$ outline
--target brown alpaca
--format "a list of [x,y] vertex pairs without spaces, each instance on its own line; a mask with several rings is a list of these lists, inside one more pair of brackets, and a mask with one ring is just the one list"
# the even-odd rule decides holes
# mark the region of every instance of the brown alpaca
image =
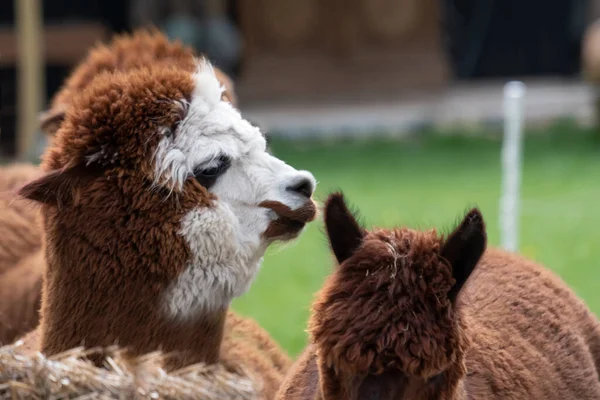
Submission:
[[[221,98],[221,88],[210,65],[202,60],[193,72],[170,66],[158,66],[100,75],[75,96],[53,143],[45,153],[42,168],[46,174],[20,190],[21,196],[40,203],[44,222],[47,266],[41,312],[40,350],[49,356],[77,346],[105,346],[117,343],[128,348],[134,355],[160,349],[172,355],[165,368],[172,369],[198,362],[217,362],[226,323],[227,310],[231,300],[247,290],[258,270],[265,250],[272,242],[294,239],[315,216],[316,210],[311,197],[315,184],[314,178],[307,171],[297,171],[266,152],[266,144],[261,132],[242,118],[237,110]],[[285,357],[274,357],[268,359],[275,364],[285,363]],[[273,352],[273,343],[256,342]]]
[[[39,319],[38,311],[40,304],[40,293],[45,262],[41,250],[42,243],[41,236],[41,229],[38,210],[25,200],[4,194],[0,194],[0,251],[0,344],[12,342],[15,338],[37,326]],[[16,164],[0,168],[0,191],[8,193],[16,190],[26,182],[41,177],[41,172],[37,167],[27,164]]]
[[25,200],[9,196],[8,193],[17,189],[24,183],[40,177],[43,173],[36,167],[29,164],[15,164],[7,166],[0,167],[0,189],[2,193],[0,197],[0,209],[5,210],[10,209],[12,213],[0,213],[0,254],[0,274],[4,273],[11,269],[13,265],[21,261],[21,255],[31,249],[38,249],[41,245],[41,236],[39,232],[39,213],[35,207]]
[[[9,195],[12,191],[41,173],[34,165],[19,164],[0,168],[0,201],[3,206],[0,215],[0,288],[5,287],[0,293],[0,344],[7,344],[35,327],[39,322],[40,291],[45,263],[41,248],[42,236],[42,228],[39,222],[38,209]],[[117,35],[108,45],[101,44],[90,50],[88,56],[78,65],[52,100],[50,109],[41,116],[41,127],[51,141],[65,115],[65,111],[71,103],[73,95],[85,88],[96,75],[105,72],[126,71],[146,65],[174,65],[193,71],[195,52],[176,41],[169,41],[160,31],[141,29],[130,35]],[[229,101],[235,106],[237,102],[232,80],[215,67],[215,73],[219,81],[225,88],[223,98]]]
[[341,194],[329,197],[325,211],[325,223],[331,247],[339,265],[325,283],[314,304],[309,324],[310,344],[290,371],[276,398],[284,399],[544,399],[600,399],[599,365],[600,361],[600,327],[597,319],[560,279],[542,267],[517,255],[494,249],[486,249],[486,233],[483,218],[477,209],[471,210],[455,230],[446,238],[432,230],[423,232],[405,228],[365,231],[349,211]]

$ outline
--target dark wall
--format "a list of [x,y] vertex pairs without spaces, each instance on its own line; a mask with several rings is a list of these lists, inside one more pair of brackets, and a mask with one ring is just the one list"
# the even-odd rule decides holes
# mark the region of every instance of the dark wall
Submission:
[[[125,0],[121,1],[117,0],[42,0],[44,22],[58,22],[71,19],[101,21],[107,26],[115,31],[122,31],[128,29],[128,19],[129,1]],[[2,12],[0,14],[0,24],[14,24],[14,0],[0,0]]]
[[580,45],[586,22],[587,0],[442,0],[445,29],[448,47],[455,75],[460,78],[504,77],[517,76],[568,75],[578,74],[580,67]]

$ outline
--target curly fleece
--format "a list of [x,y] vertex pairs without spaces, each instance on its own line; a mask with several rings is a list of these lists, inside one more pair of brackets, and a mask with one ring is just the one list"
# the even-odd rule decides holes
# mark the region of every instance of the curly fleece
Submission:
[[[409,229],[378,229],[360,234],[359,244],[343,232],[360,229],[355,222],[340,224],[345,207],[332,207],[340,199],[332,198],[325,212],[326,224],[334,253],[344,260],[327,279],[314,303],[309,325],[310,343],[291,369],[277,395],[278,399],[445,399],[600,399],[600,323],[583,302],[555,275],[541,266],[518,255],[491,248],[484,251],[485,235],[483,221],[477,211],[471,212],[453,234],[446,238],[433,231],[422,232]],[[473,263],[472,273],[462,276],[455,266]],[[458,290],[456,299],[453,291],[459,281],[467,283]],[[449,241],[454,241],[454,251],[447,251]],[[448,264],[448,258],[459,261]],[[463,239],[471,235],[475,240]]]

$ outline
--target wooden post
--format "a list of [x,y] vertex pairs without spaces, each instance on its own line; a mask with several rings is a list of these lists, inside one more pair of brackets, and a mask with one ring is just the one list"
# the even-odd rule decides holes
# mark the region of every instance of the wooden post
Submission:
[[17,77],[17,105],[18,109],[17,118],[17,155],[22,158],[30,149],[34,142],[35,136],[39,126],[39,114],[43,108],[44,90],[45,85],[44,78],[44,50],[41,45],[43,32],[43,18],[40,0],[15,0],[16,25],[18,50]]

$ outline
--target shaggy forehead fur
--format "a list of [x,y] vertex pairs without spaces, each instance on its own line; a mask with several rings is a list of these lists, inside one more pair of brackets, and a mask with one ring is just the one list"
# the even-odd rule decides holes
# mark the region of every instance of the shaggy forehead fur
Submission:
[[[51,102],[50,109],[42,115],[41,122],[43,130],[51,134],[55,133],[65,112],[72,102],[74,96],[93,81],[95,77],[103,73],[109,72],[126,71],[147,66],[173,66],[192,73],[197,67],[197,55],[193,49],[184,45],[178,41],[171,41],[157,29],[141,29],[130,35],[117,35],[109,44],[101,44],[91,49],[87,57],[76,67],[60,89],[54,96]],[[225,100],[236,106],[237,100],[231,79],[216,67],[214,71],[219,82],[224,88],[222,95]]]
[[327,366],[336,368],[338,373],[350,376],[382,373],[385,369],[395,369],[410,377],[428,378],[440,372],[456,360],[460,341],[458,316],[452,312],[451,305],[447,295],[454,282],[450,265],[438,255],[443,238],[437,235],[435,230],[423,232],[406,229],[378,230],[367,233],[360,248],[329,277],[315,303],[310,324],[310,332],[314,343],[319,346],[320,355]]
[[86,86],[98,75],[103,72],[123,71],[153,64],[174,65],[191,72],[196,68],[193,59],[194,53],[192,49],[184,46],[179,42],[171,42],[157,30],[142,30],[130,35],[117,36],[107,45],[101,44],[91,50],[86,59],[77,67],[66,81],[61,90],[56,94],[51,103],[51,108],[61,104],[69,104],[76,93]]
[[108,74],[101,74],[73,100],[73,108],[67,113],[67,117],[57,136],[55,143],[48,151],[43,164],[45,169],[54,170],[92,162],[108,169],[125,169],[131,172],[139,171],[146,174],[149,179],[153,178],[151,159],[158,143],[162,137],[163,127],[174,128],[184,117],[178,101],[191,98],[194,87],[192,74],[173,68],[157,67],[151,66],[126,73]]
[[[124,242],[135,242],[134,235],[147,236],[137,244],[138,248],[129,254],[132,258],[123,266],[132,268],[139,264],[135,257],[143,258],[143,249],[161,254],[152,256],[169,276],[181,268],[184,261],[190,258],[189,251],[176,233],[182,218],[189,209],[209,206],[213,197],[195,180],[187,179],[185,191],[176,197],[169,197],[166,189],[153,185],[155,178],[154,156],[158,144],[164,135],[164,127],[175,127],[184,116],[177,100],[191,98],[195,85],[192,74],[170,67],[153,67],[113,74],[101,74],[73,99],[73,105],[53,142],[44,155],[42,168],[49,172],[58,171],[69,176],[62,191],[72,190],[71,196],[59,201],[71,201],[73,207],[57,210],[63,229],[69,220],[70,231],[81,230],[94,236],[90,243],[110,243],[121,228]],[[112,236],[107,236],[106,228],[112,224]],[[94,218],[84,225],[79,221]],[[169,262],[162,257],[167,255],[171,258]],[[64,246],[69,252],[73,246]]]

